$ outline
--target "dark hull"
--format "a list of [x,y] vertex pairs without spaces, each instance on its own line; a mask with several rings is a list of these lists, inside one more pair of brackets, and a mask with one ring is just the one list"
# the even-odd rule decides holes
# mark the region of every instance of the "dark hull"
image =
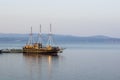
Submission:
[[23,53],[27,53],[36,54],[37,53],[38,54],[51,55],[58,55],[56,54],[60,51],[58,50],[48,50],[36,49],[23,49]]

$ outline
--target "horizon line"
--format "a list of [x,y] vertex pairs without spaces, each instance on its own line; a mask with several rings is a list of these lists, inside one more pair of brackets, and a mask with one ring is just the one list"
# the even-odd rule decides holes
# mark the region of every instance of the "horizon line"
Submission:
[[[52,34],[55,35],[67,36],[78,37],[103,37],[116,38],[120,38],[120,37],[117,37],[105,35],[98,35],[100,34],[96,35],[98,34],[94,35],[78,35],[66,34],[62,34],[54,33],[56,34]],[[0,34],[7,35],[27,35],[31,33],[0,33]],[[44,34],[50,34],[48,33],[41,33]],[[32,33],[35,34],[40,34],[38,33]]]

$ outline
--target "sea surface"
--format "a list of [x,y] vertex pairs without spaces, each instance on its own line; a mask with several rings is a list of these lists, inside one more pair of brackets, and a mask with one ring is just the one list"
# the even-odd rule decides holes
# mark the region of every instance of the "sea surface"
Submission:
[[[80,43],[76,44],[65,44],[61,46],[66,48],[63,53],[61,53],[57,56],[44,55],[36,54],[32,54],[14,53],[4,53],[0,54],[0,80],[120,80],[120,44],[103,44],[93,43],[89,43],[83,44]],[[21,47],[25,44],[21,44],[15,43],[17,44],[5,43],[1,43],[0,45],[0,49],[11,48],[23,48]]]

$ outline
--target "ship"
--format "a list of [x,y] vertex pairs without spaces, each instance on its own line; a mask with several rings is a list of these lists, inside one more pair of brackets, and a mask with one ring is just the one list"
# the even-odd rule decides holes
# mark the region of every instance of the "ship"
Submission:
[[58,46],[53,45],[54,41],[53,43],[53,35],[51,29],[51,23],[50,26],[50,31],[48,35],[48,37],[47,44],[45,45],[43,45],[43,40],[42,42],[43,38],[42,40],[41,28],[41,24],[40,27],[40,31],[38,35],[38,41],[34,43],[33,41],[33,37],[32,28],[31,26],[31,31],[30,36],[28,42],[23,48],[23,53],[26,54],[26,53],[31,54],[37,54],[35,53],[39,54],[50,55],[58,55],[58,53],[62,53],[64,49],[65,48],[62,48]]

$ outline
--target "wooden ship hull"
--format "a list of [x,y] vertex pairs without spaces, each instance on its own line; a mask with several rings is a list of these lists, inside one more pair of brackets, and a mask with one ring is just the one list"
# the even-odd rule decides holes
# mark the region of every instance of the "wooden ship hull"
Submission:
[[50,55],[57,55],[57,54],[62,52],[62,50],[52,49],[53,50],[41,49],[43,48],[39,49],[33,49],[35,48],[31,49],[28,49],[24,48],[23,51],[23,53],[26,53],[30,54],[28,53],[33,54],[37,54],[35,53],[39,54]]

